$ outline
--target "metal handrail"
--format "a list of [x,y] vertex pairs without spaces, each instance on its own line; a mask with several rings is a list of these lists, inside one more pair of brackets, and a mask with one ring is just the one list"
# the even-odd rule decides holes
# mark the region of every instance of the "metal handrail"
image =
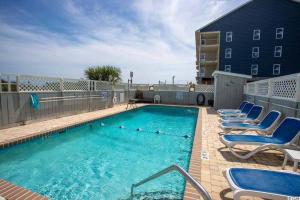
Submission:
[[180,173],[194,188],[198,191],[203,198],[205,200],[212,200],[211,196],[209,194],[200,183],[199,183],[189,174],[182,168],[176,165],[172,165],[150,176],[135,184],[132,184],[131,189],[131,194],[130,199],[132,200],[133,198],[133,192],[134,188],[135,188],[152,180],[171,172],[176,171]]

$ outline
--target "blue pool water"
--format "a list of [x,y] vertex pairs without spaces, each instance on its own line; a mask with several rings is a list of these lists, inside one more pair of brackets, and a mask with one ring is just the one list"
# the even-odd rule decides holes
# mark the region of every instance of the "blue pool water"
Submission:
[[[104,200],[129,199],[131,185],[172,164],[176,164],[188,170],[188,168],[198,111],[199,109],[162,106],[146,106],[98,120],[91,123],[69,129],[62,133],[54,134],[46,138],[42,138],[8,148],[0,151],[0,178],[32,190],[53,199],[61,200],[66,199],[99,199]],[[135,199],[157,199],[161,198],[170,199],[182,199],[184,188],[184,179],[176,173],[172,173],[137,188]],[[135,131],[138,127],[142,131]],[[155,133],[160,130],[159,134]],[[186,135],[190,137],[182,137]]]

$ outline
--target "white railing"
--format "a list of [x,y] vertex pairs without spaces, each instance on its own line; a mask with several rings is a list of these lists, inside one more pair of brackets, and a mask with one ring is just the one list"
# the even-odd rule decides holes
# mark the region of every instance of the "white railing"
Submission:
[[244,93],[250,95],[260,96],[270,98],[284,99],[287,100],[300,102],[300,73],[296,74],[292,74],[290,75],[273,78],[247,83],[244,88]]
[[[134,84],[128,85],[128,83],[117,83],[113,84],[110,82],[98,81],[83,79],[72,79],[66,78],[48,77],[38,76],[24,75],[4,74],[0,74],[0,92],[50,92],[87,91],[125,91],[129,89],[132,90],[138,90],[147,91],[151,90],[156,91],[173,91],[190,92],[190,86],[186,84],[156,84],[152,85],[148,84]],[[194,85],[194,92],[205,92],[214,93],[214,85]]]
[[4,74],[0,74],[0,92],[49,92],[72,91],[95,91],[112,90],[113,86],[114,85],[110,82],[97,81],[82,79],[74,79],[64,78],[48,77],[38,76],[22,75]]

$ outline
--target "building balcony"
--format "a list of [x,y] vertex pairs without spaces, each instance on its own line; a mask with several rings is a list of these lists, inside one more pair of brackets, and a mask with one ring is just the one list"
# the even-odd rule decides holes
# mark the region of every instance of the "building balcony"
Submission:
[[219,46],[219,42],[218,39],[201,39],[201,46]]
[[200,63],[211,64],[217,64],[218,62],[219,61],[215,58],[216,59],[202,59],[201,58]]

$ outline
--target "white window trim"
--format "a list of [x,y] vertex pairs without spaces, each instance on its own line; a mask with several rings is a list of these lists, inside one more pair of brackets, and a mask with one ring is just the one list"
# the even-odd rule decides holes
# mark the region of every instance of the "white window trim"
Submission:
[[[227,72],[231,72],[231,65],[225,65],[224,71]],[[227,67],[229,67],[229,70],[227,70]]]
[[[253,40],[260,40],[260,29],[254,29],[253,32]],[[255,37],[258,36],[258,38]],[[255,34],[256,33],[258,34]]]
[[[232,57],[232,49],[230,48],[226,48],[225,51],[225,58],[227,59]],[[227,52],[228,51],[230,52]]]
[[[280,75],[281,71],[281,64],[273,64],[273,75]],[[275,67],[279,67],[278,74],[276,74],[274,73],[275,69]]]
[[[258,64],[251,64],[251,75],[258,75],[258,72],[259,68]],[[256,73],[253,73],[254,70],[253,69],[254,67],[258,68],[256,69]]]
[[226,32],[226,42],[232,42],[233,33],[231,30],[230,32]]
[[[258,47],[252,47],[252,58],[259,58],[259,52],[260,48]],[[256,54],[257,54],[257,56],[253,56]],[[257,51],[254,50],[257,49]]]
[[274,38],[279,39],[283,39],[284,35],[284,28],[282,27],[278,28],[276,28],[276,37]]
[[[274,57],[282,57],[282,46],[275,46],[274,49]],[[280,50],[279,51],[275,49],[279,48]],[[276,53],[277,53],[281,54],[277,56]]]

